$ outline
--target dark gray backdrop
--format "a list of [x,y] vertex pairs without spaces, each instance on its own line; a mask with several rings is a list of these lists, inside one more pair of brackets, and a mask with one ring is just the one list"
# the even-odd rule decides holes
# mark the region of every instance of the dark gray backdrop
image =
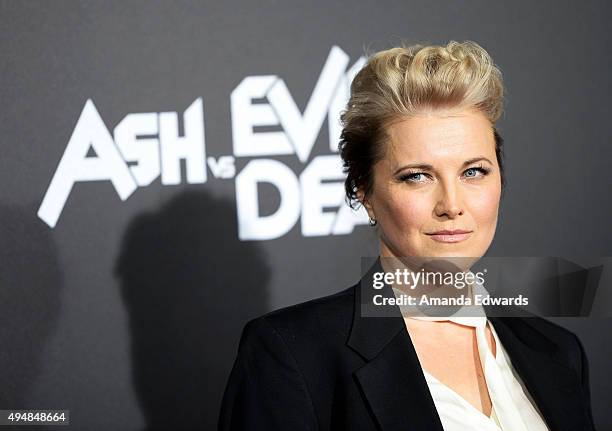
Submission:
[[[109,181],[76,183],[53,230],[36,214],[87,99],[92,99],[109,131],[129,113],[174,111],[181,114],[197,97],[203,97],[207,156],[231,155],[230,94],[246,75],[276,75],[284,79],[300,109],[304,109],[332,45],[340,46],[350,57],[351,66],[366,46],[376,50],[390,47],[402,40],[433,42],[472,39],[484,46],[502,69],[508,92],[507,110],[499,125],[505,138],[509,186],[503,202],[498,232],[489,254],[501,256],[612,256],[610,183],[611,143],[609,2],[369,1],[333,2],[33,2],[4,1],[0,3],[1,88],[0,229],[0,408],[70,408],[73,429],[103,430],[120,429],[214,427],[222,389],[233,360],[240,331],[246,320],[269,310],[344,289],[359,278],[360,256],[377,255],[377,241],[367,226],[358,226],[351,235],[303,237],[298,224],[284,236],[268,241],[238,241],[233,180],[210,179],[204,184],[161,185],[159,178],[122,202]],[[610,319],[574,318],[560,322],[580,335],[590,359],[594,415],[600,429],[612,429],[610,364],[612,340]],[[326,126],[322,128],[312,154],[329,154]],[[279,205],[273,188],[262,189],[262,207]],[[275,158],[286,162],[298,175],[304,166],[289,156]]]

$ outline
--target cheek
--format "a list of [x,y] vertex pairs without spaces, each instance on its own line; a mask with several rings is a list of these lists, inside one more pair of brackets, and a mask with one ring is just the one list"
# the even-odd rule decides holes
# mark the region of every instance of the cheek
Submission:
[[431,218],[431,206],[427,199],[421,197],[417,198],[406,193],[399,193],[389,197],[385,205],[385,214],[391,223],[396,227],[400,228],[405,232],[417,230]]
[[478,224],[482,227],[484,227],[489,224],[495,224],[498,214],[500,195],[500,190],[497,188],[491,188],[483,191],[473,198],[470,206],[472,215]]

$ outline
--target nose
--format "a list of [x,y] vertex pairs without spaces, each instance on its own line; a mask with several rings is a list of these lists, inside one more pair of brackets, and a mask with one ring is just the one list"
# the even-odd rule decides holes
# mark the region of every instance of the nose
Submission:
[[450,219],[453,219],[463,214],[464,210],[463,211],[461,196],[459,187],[452,182],[445,182],[447,183],[442,183],[438,189],[436,203],[434,210],[437,217],[446,217]]

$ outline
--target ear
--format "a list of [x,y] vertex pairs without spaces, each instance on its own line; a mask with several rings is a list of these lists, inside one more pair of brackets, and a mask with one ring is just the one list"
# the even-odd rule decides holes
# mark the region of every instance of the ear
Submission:
[[366,198],[362,190],[358,190],[356,194],[358,199],[365,208],[367,210],[368,214],[371,218],[375,218],[372,206],[370,200]]

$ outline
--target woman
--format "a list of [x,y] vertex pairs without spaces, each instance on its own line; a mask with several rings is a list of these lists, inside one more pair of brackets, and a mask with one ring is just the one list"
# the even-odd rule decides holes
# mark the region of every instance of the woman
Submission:
[[[247,323],[224,396],[219,421],[219,430],[489,430],[494,431],[593,430],[587,363],[582,345],[574,334],[541,318],[485,318],[476,325],[459,318],[424,319],[396,314],[387,318],[365,317],[360,310],[362,287],[360,282],[337,294],[278,310]],[[494,238],[503,183],[502,139],[494,127],[502,112],[503,87],[501,74],[485,50],[474,42],[451,42],[444,46],[402,46],[374,54],[352,82],[350,100],[342,116],[343,130],[340,147],[347,177],[345,190],[350,204],[363,204],[380,235],[380,257],[365,278],[382,269],[381,258],[483,256]],[[385,295],[393,294],[387,285]]]

